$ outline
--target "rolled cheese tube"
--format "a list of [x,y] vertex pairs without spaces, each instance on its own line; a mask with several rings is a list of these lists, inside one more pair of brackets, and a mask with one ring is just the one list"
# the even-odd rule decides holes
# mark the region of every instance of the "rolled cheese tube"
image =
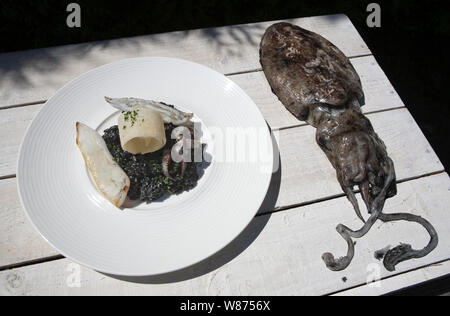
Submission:
[[166,145],[166,139],[163,119],[159,112],[144,107],[138,107],[135,109],[121,114],[118,120],[119,134],[122,147],[124,150],[133,154],[144,154],[157,151]]

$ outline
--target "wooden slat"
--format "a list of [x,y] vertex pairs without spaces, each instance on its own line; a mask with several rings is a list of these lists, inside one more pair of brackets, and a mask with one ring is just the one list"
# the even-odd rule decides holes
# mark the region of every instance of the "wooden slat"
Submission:
[[20,203],[17,190],[16,179],[8,179],[0,181],[0,247],[0,266],[6,266],[17,263],[45,257],[58,254],[50,245],[43,240],[33,228],[27,219]]
[[[446,173],[441,174],[399,184],[399,195],[387,201],[386,210],[412,213],[426,217],[435,227],[440,237],[440,244],[430,255],[424,258],[405,262],[399,265],[395,273],[388,273],[373,256],[373,251],[402,242],[409,242],[416,248],[422,247],[429,241],[425,230],[414,224],[403,222],[384,224],[377,222],[369,234],[357,242],[355,259],[348,269],[342,272],[331,272],[325,268],[321,258],[323,252],[330,251],[338,255],[343,254],[346,249],[345,243],[335,230],[336,224],[343,223],[357,229],[361,224],[353,212],[348,209],[348,202],[344,197],[255,218],[246,230],[231,244],[212,258],[182,271],[167,275],[150,278],[120,280],[80,267],[80,287],[71,287],[67,285],[76,285],[77,266],[65,259],[0,272],[0,295],[155,295],[319,295],[333,293],[366,284],[372,275],[382,279],[445,260],[450,259],[450,225],[447,211],[450,200],[448,192],[450,179]],[[127,281],[138,281],[145,284],[132,283]],[[421,282],[420,276],[416,281]]]
[[[42,105],[31,105],[33,106],[20,107],[0,110],[0,144],[5,144],[0,149],[0,176],[10,175],[15,173],[16,163],[19,146],[24,134],[26,128]],[[290,114],[272,93],[269,85],[262,72],[250,73],[230,76],[254,101],[262,112],[265,118],[273,130],[297,126],[302,123]],[[382,70],[376,62],[372,55],[367,57],[355,58],[352,61],[361,77],[366,95],[366,104],[363,108],[364,113],[403,107],[404,105]]]
[[[149,56],[161,56],[182,58],[203,64],[223,73],[232,73],[252,70],[260,67],[259,62],[259,43],[265,29],[274,22],[258,23],[160,34],[81,44],[10,53],[0,55],[0,108],[17,104],[23,104],[47,99],[68,81],[89,70],[104,64],[126,58]],[[287,21],[297,24],[322,35],[338,46],[348,56],[355,56],[372,54],[348,18],[344,15],[332,15],[328,16],[293,19]]]
[[[405,106],[383,71],[378,64],[373,56],[367,56],[360,58],[355,58],[351,60],[357,72],[360,76],[365,94],[366,104],[363,108],[364,113],[386,110]],[[235,82],[248,94],[261,110],[265,118],[273,130],[278,129],[301,125],[302,123],[289,113],[273,93],[262,71],[250,73],[233,76],[229,77]]]
[[31,105],[33,106],[22,107],[3,110],[0,110],[0,177],[12,175],[16,174],[16,167],[20,145],[23,138],[28,127],[42,105]]
[[426,267],[402,274],[398,275],[393,278],[386,279],[379,282],[367,284],[335,294],[334,296],[377,296],[387,294],[413,286],[422,283],[433,280],[446,275],[450,273],[450,261],[444,261],[444,262],[431,265]]
[[[270,195],[277,197],[275,205],[277,209],[308,203],[342,194],[342,190],[337,182],[335,172],[320,148],[316,145],[314,136],[315,130],[308,126],[304,126],[280,131],[278,143],[281,157],[281,175],[275,176],[270,190]],[[401,109],[373,114],[368,115],[377,131],[387,144],[389,153],[395,162],[398,180],[404,180],[441,171],[444,169],[432,149],[406,109]],[[3,266],[54,255],[54,251],[50,251],[28,222],[23,222],[23,215],[15,188],[15,178],[7,181],[0,181],[0,186],[3,190],[11,193],[10,197],[0,205],[0,228],[3,234],[2,239],[10,241],[2,244],[2,252],[6,254],[0,258],[0,266]],[[40,245],[34,249],[29,249],[28,240],[36,240]],[[273,209],[261,208],[260,214],[273,211]],[[346,208],[349,212],[353,209],[348,202]],[[11,223],[22,222],[19,226],[11,225]],[[48,251],[41,252],[41,248]],[[274,206],[272,201],[269,205]]]

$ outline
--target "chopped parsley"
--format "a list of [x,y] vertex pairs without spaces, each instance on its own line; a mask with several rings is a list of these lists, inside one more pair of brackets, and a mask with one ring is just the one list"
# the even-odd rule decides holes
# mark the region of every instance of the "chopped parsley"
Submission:
[[[135,110],[133,110],[131,111],[125,112],[124,116],[124,120],[127,122],[130,121],[131,123],[131,127],[133,127],[137,120],[139,113],[139,109]],[[143,119],[142,121],[144,121]]]

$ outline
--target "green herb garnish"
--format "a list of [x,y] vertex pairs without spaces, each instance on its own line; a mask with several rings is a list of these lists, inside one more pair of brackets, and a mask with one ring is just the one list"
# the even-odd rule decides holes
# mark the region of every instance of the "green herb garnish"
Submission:
[[135,110],[129,111],[124,114],[124,120],[128,122],[129,121],[131,121],[131,127],[133,127],[137,120],[139,109]]

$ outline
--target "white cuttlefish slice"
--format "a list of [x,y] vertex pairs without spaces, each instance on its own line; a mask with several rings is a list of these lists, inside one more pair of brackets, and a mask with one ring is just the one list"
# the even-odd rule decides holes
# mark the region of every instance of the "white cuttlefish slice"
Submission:
[[121,207],[127,196],[130,185],[130,179],[120,166],[114,161],[112,156],[109,151],[103,138],[93,129],[81,123],[76,122],[77,137],[76,142],[82,154],[88,168],[93,178],[98,189],[103,195],[106,198],[116,206]]
[[171,123],[177,126],[180,125],[187,125],[193,117],[193,113],[186,113],[179,110],[175,108],[156,101],[140,99],[136,98],[115,98],[105,97],[106,101],[115,108],[124,111],[131,111],[139,107],[146,107],[160,113],[165,123]]

